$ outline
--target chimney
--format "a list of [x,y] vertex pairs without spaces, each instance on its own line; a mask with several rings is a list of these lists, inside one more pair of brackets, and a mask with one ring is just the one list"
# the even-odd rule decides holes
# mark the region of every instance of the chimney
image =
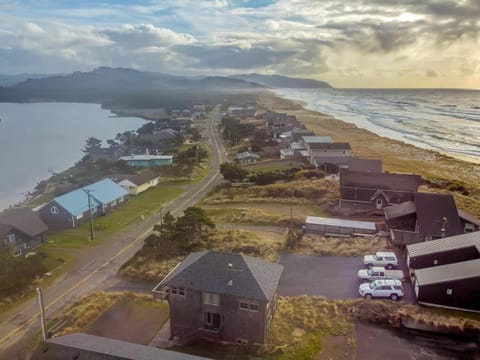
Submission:
[[233,284],[232,273],[232,269],[233,265],[230,263],[228,263],[228,280],[227,284],[228,286],[232,286]]

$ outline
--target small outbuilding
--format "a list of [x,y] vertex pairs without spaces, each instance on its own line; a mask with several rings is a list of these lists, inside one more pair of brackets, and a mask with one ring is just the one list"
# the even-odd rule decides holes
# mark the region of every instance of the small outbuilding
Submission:
[[137,195],[159,184],[159,175],[149,169],[145,169],[137,174],[129,175],[117,175],[113,177],[113,180],[130,193],[130,195]]
[[420,269],[429,267],[438,266],[477,259],[480,259],[480,233],[471,233],[414,244],[407,246],[407,264],[410,269]]
[[472,311],[476,312],[480,311],[480,259],[466,261],[445,265],[415,270],[414,289],[418,303],[425,305]]
[[313,233],[325,235],[348,236],[352,236],[356,235],[361,236],[370,235],[374,235],[377,231],[375,222],[357,221],[340,219],[308,216],[306,219],[304,231],[307,233]]

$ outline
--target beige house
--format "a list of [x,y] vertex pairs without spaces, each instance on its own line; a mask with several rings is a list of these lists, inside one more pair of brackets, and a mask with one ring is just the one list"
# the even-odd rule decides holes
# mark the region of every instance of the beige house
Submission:
[[145,170],[133,175],[119,175],[114,177],[114,179],[120,186],[126,190],[132,195],[137,195],[159,184],[159,175],[149,170]]

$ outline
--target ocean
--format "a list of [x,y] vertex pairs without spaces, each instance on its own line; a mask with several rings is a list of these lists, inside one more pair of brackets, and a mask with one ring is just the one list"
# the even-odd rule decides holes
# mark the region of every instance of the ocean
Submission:
[[97,104],[62,103],[51,102],[47,103],[0,103],[0,210],[23,200],[28,192],[33,190],[36,184],[51,175],[49,170],[58,173],[74,165],[83,155],[82,150],[88,137],[93,136],[103,140],[114,138],[117,133],[129,130],[135,130],[143,124],[144,120],[132,117],[112,117],[112,112],[103,109]]
[[380,135],[414,145],[418,147],[433,150],[456,158],[475,163],[480,163],[480,91],[470,90],[424,89],[308,89],[276,89],[275,92],[282,97],[304,102],[306,108],[331,115],[338,119],[351,123]]

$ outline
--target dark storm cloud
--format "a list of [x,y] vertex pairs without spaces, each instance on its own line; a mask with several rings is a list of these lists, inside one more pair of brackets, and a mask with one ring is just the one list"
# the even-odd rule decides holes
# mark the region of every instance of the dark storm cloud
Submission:
[[409,23],[399,22],[395,21],[382,23],[369,21],[354,23],[347,22],[339,23],[328,23],[317,28],[328,30],[336,30],[338,34],[336,39],[338,44],[355,45],[358,49],[370,52],[390,52],[413,44],[416,40],[419,34],[420,29],[424,26],[423,22],[417,22],[416,27]]

